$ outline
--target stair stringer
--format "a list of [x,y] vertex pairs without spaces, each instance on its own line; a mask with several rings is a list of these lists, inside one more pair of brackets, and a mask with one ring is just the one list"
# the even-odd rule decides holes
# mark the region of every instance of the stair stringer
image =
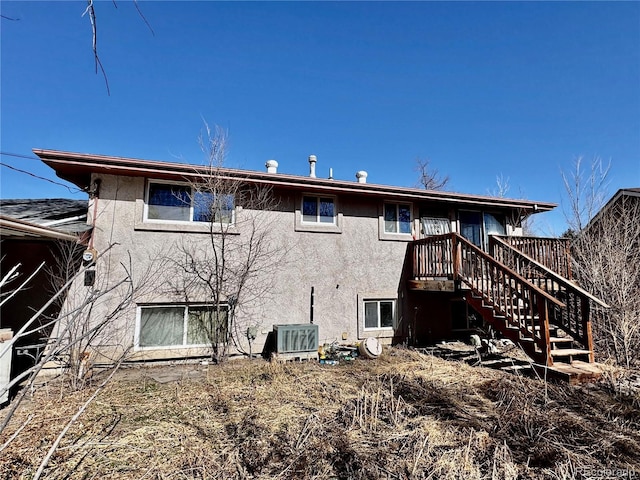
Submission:
[[482,317],[485,322],[490,325],[502,335],[521,347],[524,352],[533,360],[538,363],[550,365],[553,363],[548,361],[546,353],[536,344],[542,340],[535,337],[535,332],[531,332],[521,329],[518,321],[506,312],[499,312],[491,300],[482,296],[480,292],[471,289],[465,297],[466,302],[476,310]]

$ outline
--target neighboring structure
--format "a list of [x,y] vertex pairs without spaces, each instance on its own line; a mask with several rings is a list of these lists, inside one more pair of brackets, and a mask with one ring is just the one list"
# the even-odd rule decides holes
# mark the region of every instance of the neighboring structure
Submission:
[[[478,316],[469,302],[471,283],[461,276],[464,260],[480,253],[457,257],[460,239],[479,252],[488,251],[491,235],[521,236],[521,221],[529,215],[554,209],[555,204],[370,184],[365,171],[357,171],[357,182],[318,178],[315,155],[310,157],[310,177],[277,174],[277,162],[267,162],[267,172],[220,169],[216,173],[253,185],[270,185],[278,202],[277,209],[264,213],[278,242],[288,250],[269,295],[251,301],[238,316],[256,335],[254,348],[261,348],[274,324],[317,323],[321,342],[356,341],[373,336],[385,342],[429,343],[458,334],[468,334]],[[93,245],[98,253],[117,243],[107,258],[97,261],[97,279],[114,270],[119,263],[131,260],[141,270],[170,253],[173,246],[187,238],[206,247],[209,228],[192,200],[176,214],[176,199],[193,199],[193,183],[207,176],[206,168],[190,165],[46,150],[33,150],[56,174],[90,193],[88,222],[93,228]],[[206,345],[189,343],[190,313],[207,304],[208,298],[179,298],[160,277],[156,288],[136,301],[118,321],[119,346],[133,346],[129,359],[181,358],[208,354]],[[247,211],[231,201],[228,214],[230,225]],[[427,252],[421,239],[450,238]],[[171,329],[176,335],[156,335],[162,329]],[[438,265],[440,270],[423,270]]]
[[585,230],[590,230],[602,222],[602,217],[608,213],[612,212],[615,218],[621,218],[625,219],[625,223],[632,223],[636,218],[629,216],[631,212],[635,213],[637,208],[640,203],[640,188],[626,188],[624,189],[619,189],[597,214],[589,222]]
[[619,189],[612,197],[576,236],[571,245],[574,275],[579,284],[599,297],[607,300],[611,307],[604,312],[596,312],[595,332],[598,338],[599,352],[628,367],[640,364],[640,298],[637,294],[640,290],[640,188]]
[[[0,329],[6,329],[14,334],[41,308],[46,305],[56,291],[55,278],[70,274],[80,266],[78,260],[74,263],[73,258],[79,259],[78,253],[82,253],[82,240],[89,237],[90,227],[86,222],[87,214],[87,202],[82,200],[54,199],[22,199],[18,200],[0,200],[0,277],[4,279],[9,273],[14,272],[15,279],[3,285],[0,309]],[[11,374],[13,378],[34,364],[35,359],[42,350],[51,331],[49,326],[43,330],[22,336],[14,344]],[[33,328],[49,322],[58,316],[64,297],[45,310]],[[12,294],[20,285],[34,273],[33,278],[20,290]],[[8,361],[11,356],[8,352],[0,361]]]

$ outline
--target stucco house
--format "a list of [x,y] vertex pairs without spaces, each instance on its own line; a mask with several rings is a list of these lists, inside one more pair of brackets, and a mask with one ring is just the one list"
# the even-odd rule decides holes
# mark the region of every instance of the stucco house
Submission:
[[[214,174],[250,186],[267,186],[276,202],[265,212],[255,212],[239,198],[227,195],[216,218],[238,243],[248,234],[239,225],[249,214],[267,223],[273,255],[284,252],[274,269],[264,273],[273,277],[262,294],[246,297],[236,316],[236,324],[246,326],[254,352],[262,349],[274,325],[317,324],[320,343],[336,341],[356,342],[372,336],[384,343],[426,344],[458,335],[466,335],[483,320],[508,337],[518,341],[539,362],[547,365],[579,358],[593,362],[588,318],[575,318],[577,302],[589,302],[573,292],[558,273],[567,262],[565,244],[548,239],[543,242],[522,237],[522,222],[526,217],[553,209],[553,203],[369,184],[366,171],[357,172],[354,182],[316,176],[316,156],[309,156],[310,176],[295,176],[277,172],[277,161],[268,161],[264,172],[219,168]],[[133,277],[155,262],[162,263],[153,288],[145,290],[112,321],[118,333],[106,343],[113,349],[125,349],[130,360],[168,359],[207,355],[208,348],[194,333],[190,323],[212,300],[206,291],[186,296],[174,283],[186,269],[171,270],[185,254],[185,243],[204,253],[215,238],[211,215],[204,215],[198,205],[197,185],[212,174],[207,168],[183,164],[47,150],[33,150],[58,176],[89,192],[88,224],[93,226],[91,244],[96,253],[95,278],[101,289],[115,279],[118,265],[132,265]],[[106,295],[92,315],[104,315],[113,300]],[[552,322],[558,323],[571,339],[556,337]],[[248,347],[241,331],[236,340],[241,351]],[[226,299],[233,308],[234,298]]]

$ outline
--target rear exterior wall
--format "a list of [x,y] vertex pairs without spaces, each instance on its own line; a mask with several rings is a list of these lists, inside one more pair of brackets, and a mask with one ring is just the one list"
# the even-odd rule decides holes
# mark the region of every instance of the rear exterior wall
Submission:
[[[302,231],[299,220],[302,192],[281,190],[273,192],[279,204],[273,211],[265,212],[272,241],[284,255],[278,269],[264,274],[270,276],[270,287],[265,295],[248,300],[237,313],[237,325],[255,327],[258,335],[252,348],[254,352],[261,350],[273,325],[307,323],[311,321],[312,289],[313,294],[313,322],[319,326],[319,342],[344,341],[353,342],[368,336],[375,336],[387,343],[402,333],[404,284],[403,274],[408,242],[413,239],[410,234],[394,239],[382,239],[380,217],[383,207],[383,200],[371,197],[335,196],[338,215],[337,231]],[[149,225],[143,218],[146,179],[141,178],[101,175],[100,194],[89,203],[89,223],[95,222],[93,245],[101,256],[96,265],[96,288],[105,288],[123,277],[125,266],[131,269],[135,284],[139,284],[132,302],[113,318],[110,338],[105,338],[105,346],[128,351],[130,359],[179,358],[208,353],[197,349],[178,348],[152,350],[136,348],[135,343],[139,305],[182,303],[184,299],[170,285],[170,280],[179,274],[168,265],[167,258],[180,261],[177,246],[184,241],[200,243],[205,250],[212,234],[185,230],[181,225]],[[363,300],[395,300],[394,329],[364,329]],[[92,314],[96,317],[107,315],[120,301],[119,292],[112,292],[103,298]],[[239,335],[241,349],[247,350],[246,338]],[[191,302],[207,302],[205,294],[200,298],[190,298]],[[412,205],[415,217],[418,208]],[[248,214],[239,210],[238,215]]]

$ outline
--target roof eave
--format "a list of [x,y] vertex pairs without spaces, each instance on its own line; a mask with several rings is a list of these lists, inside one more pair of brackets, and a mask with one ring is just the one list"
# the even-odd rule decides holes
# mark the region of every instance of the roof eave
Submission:
[[[551,203],[473,195],[444,191],[433,191],[374,184],[365,184],[340,180],[314,178],[278,173],[271,173],[224,168],[215,168],[216,173],[228,178],[243,179],[248,182],[311,192],[348,193],[360,195],[383,196],[387,198],[452,203],[464,206],[488,206],[499,208],[521,209],[529,213],[537,213],[551,210],[558,205]],[[212,169],[203,166],[80,153],[33,149],[34,153],[41,158],[43,162],[55,170],[57,175],[85,190],[89,189],[92,173],[134,176],[161,179],[195,179],[209,175]]]
[[21,220],[11,218],[4,216],[0,216],[0,231],[9,232],[15,232],[17,237],[26,237],[44,239],[65,240],[63,241],[79,242],[81,238],[52,228],[42,226]]

